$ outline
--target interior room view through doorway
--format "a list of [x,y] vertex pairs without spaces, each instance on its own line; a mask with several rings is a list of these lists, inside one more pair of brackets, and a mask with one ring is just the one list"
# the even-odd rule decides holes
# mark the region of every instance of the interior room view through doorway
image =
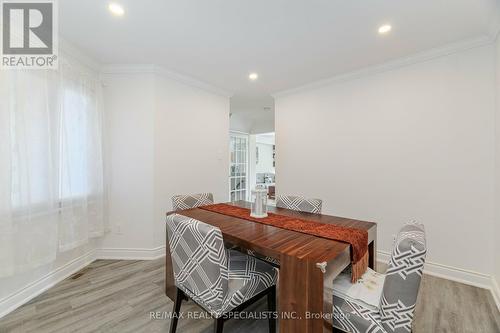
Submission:
[[230,201],[245,200],[251,200],[251,192],[256,186],[265,187],[268,191],[268,201],[272,206],[275,202],[276,188],[275,184],[276,174],[275,170],[276,166],[276,152],[274,126],[274,100],[271,96],[257,97],[248,97],[236,96],[231,99],[230,130],[230,158],[229,191],[228,195]]
[[[276,190],[275,183],[276,172],[275,171],[276,164],[275,163],[276,152],[275,139],[275,132],[262,134],[250,135],[249,146],[250,154],[255,155],[250,158],[250,166],[249,171],[251,187],[259,186],[267,188],[268,192],[268,201],[270,204],[274,204]],[[254,161],[252,161],[252,157],[253,157]]]

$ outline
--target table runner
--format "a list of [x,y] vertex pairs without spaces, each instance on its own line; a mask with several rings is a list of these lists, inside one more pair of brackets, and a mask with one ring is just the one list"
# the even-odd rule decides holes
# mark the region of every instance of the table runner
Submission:
[[368,234],[366,230],[359,229],[311,221],[299,218],[281,215],[272,213],[268,213],[268,217],[264,218],[255,218],[250,216],[250,210],[245,208],[222,203],[197,207],[197,208],[251,221],[311,235],[343,242],[351,245],[351,252],[352,274],[351,279],[354,284],[364,273],[368,266]]

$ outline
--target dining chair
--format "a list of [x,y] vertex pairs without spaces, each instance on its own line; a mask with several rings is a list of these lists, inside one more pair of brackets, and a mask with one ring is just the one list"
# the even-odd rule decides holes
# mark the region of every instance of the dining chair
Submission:
[[[315,199],[305,198],[297,196],[283,195],[276,195],[276,207],[283,208],[303,212],[320,214],[322,207],[322,199]],[[276,258],[261,255],[256,253],[252,250],[247,250],[247,254],[254,256],[258,258],[266,261],[276,267],[280,267],[280,260]]]
[[218,333],[223,331],[224,322],[227,318],[226,314],[233,312],[239,312],[262,297],[267,296],[269,316],[269,331],[274,333],[276,329],[276,320],[274,316],[276,309],[276,284],[278,276],[278,270],[265,262],[237,251],[225,248],[222,234],[219,228],[210,225],[194,219],[177,214],[167,216],[167,229],[175,284],[177,288],[177,294],[170,329],[171,333],[176,331],[181,304],[184,296],[188,297],[212,315],[214,322],[214,331]]
[[321,214],[322,206],[322,200],[318,199],[306,198],[297,196],[285,195],[276,195],[276,207],[289,209],[292,210],[310,213]]
[[172,197],[172,202],[173,210],[180,210],[194,208],[201,206],[213,204],[214,203],[213,194],[211,193],[198,193],[200,194],[180,195],[176,195]]
[[333,332],[377,332],[384,333],[395,332],[399,333],[406,332],[411,332],[413,318],[427,251],[424,226],[420,224],[408,224],[398,232],[386,273],[380,274],[369,269],[357,283],[351,285],[349,272],[342,272],[333,282]]

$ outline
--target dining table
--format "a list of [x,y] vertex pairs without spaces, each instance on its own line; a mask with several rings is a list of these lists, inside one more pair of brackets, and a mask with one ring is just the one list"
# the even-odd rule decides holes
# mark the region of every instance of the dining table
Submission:
[[[343,242],[277,227],[198,208],[167,212],[167,215],[174,213],[192,218],[219,228],[222,233],[225,242],[243,251],[250,250],[267,257],[279,259],[279,277],[277,295],[279,331],[289,333],[332,332],[332,282],[351,262],[351,253],[350,244]],[[368,234],[369,267],[375,270],[376,257],[377,223],[323,214],[309,213],[272,206],[267,206],[268,212],[315,222],[365,230]],[[177,297],[167,236],[165,293],[173,301]],[[235,201],[227,204],[250,209],[252,203],[245,201]]]

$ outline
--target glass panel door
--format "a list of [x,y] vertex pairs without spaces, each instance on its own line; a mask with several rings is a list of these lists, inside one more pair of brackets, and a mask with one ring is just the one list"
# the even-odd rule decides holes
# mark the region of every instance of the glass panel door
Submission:
[[247,200],[248,193],[247,189],[248,151],[248,136],[246,135],[231,133],[230,136],[230,167],[229,184],[230,188],[229,191],[230,201]]

